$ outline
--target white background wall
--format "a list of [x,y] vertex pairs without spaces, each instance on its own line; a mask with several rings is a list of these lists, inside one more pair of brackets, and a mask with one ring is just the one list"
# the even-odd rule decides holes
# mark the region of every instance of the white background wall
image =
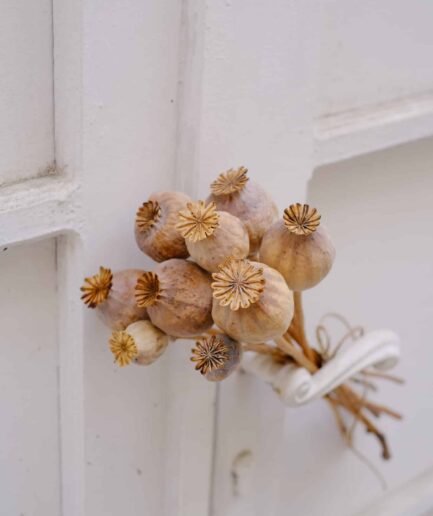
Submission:
[[[227,167],[244,164],[278,201],[280,207],[308,197],[321,211],[336,240],[338,255],[333,274],[306,297],[310,334],[319,316],[332,308],[370,329],[386,325],[401,333],[404,357],[399,372],[408,378],[406,387],[385,386],[379,397],[404,411],[405,423],[380,422],[391,439],[394,460],[377,464],[394,492],[395,514],[404,513],[416,494],[428,508],[431,499],[432,387],[429,371],[432,304],[431,188],[433,159],[431,139],[421,139],[433,134],[432,4],[426,1],[390,0],[355,2],[342,0],[266,1],[197,0],[101,1],[74,0],[50,2],[23,0],[0,5],[0,246],[0,300],[2,394],[0,400],[4,447],[0,454],[0,514],[26,514],[62,515],[212,515],[352,514],[374,503],[381,490],[375,477],[342,445],[328,407],[320,401],[297,411],[284,409],[269,387],[240,374],[216,388],[195,375],[187,359],[190,344],[177,343],[153,368],[117,370],[106,346],[108,331],[78,302],[80,279],[103,265],[116,268],[150,266],[133,242],[132,223],[136,207],[155,189],[180,188],[196,198],[205,197],[210,180]],[[359,447],[376,463],[377,447],[369,436],[359,435]],[[400,487],[427,470],[421,482],[414,479],[405,492]]]

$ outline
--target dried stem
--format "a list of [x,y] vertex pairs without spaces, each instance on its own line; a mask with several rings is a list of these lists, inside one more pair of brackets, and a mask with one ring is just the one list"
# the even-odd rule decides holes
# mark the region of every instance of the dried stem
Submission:
[[342,406],[346,408],[358,418],[360,422],[362,422],[366,428],[367,432],[371,433],[376,436],[381,446],[383,459],[388,460],[391,456],[385,435],[362,413],[362,407],[353,400],[353,391],[345,385],[343,385],[334,390],[343,402]]
[[317,357],[312,349],[309,345],[306,336],[305,332],[305,328],[304,315],[302,305],[302,293],[294,291],[294,315],[291,326],[288,331],[289,335],[296,340],[301,347],[306,357],[313,363],[317,363]]
[[[384,435],[362,411],[367,410],[377,417],[383,413],[400,420],[401,414],[385,406],[373,403],[360,396],[347,385],[342,385],[334,390],[331,394],[326,397],[335,415],[339,429],[345,440],[351,447],[351,439],[337,406],[342,407],[354,416],[356,421],[360,422],[365,426],[366,430],[376,436],[382,448],[382,457],[387,460],[391,457],[386,439]],[[290,327],[283,337],[275,341],[278,347],[294,359],[300,366],[304,367],[311,373],[315,372],[322,366],[322,359],[318,352],[309,346],[306,336],[301,294],[300,292],[294,292],[295,310],[294,318]],[[297,343],[301,349],[294,345],[293,341]],[[366,376],[370,375],[368,371]],[[375,376],[374,372],[371,376]]]
[[379,415],[382,413],[386,414],[391,417],[398,420],[402,420],[403,418],[402,414],[384,405],[374,403],[369,401],[364,401],[364,405],[368,410],[372,411],[376,411]]
[[328,395],[324,398],[328,401],[336,419],[337,425],[343,438],[350,447],[352,443],[351,435],[349,433],[343,418],[339,410],[339,406],[341,402],[334,398]]
[[[361,396],[350,387],[345,384],[338,387],[325,397],[334,413],[338,427],[346,443],[352,448],[352,432],[348,430],[339,408],[343,408],[354,417],[354,427],[357,421],[363,424],[367,432],[374,434],[379,441],[382,451],[382,457],[386,460],[390,458],[390,453],[385,435],[379,430],[363,411],[368,411],[376,417],[386,414],[397,419],[402,419],[401,414],[385,406],[368,401],[365,396]],[[300,366],[306,369],[313,374],[322,366],[323,360],[321,356],[315,349],[311,348],[306,337],[301,292],[294,292],[295,310],[293,321],[286,333],[275,341],[278,348],[280,357],[289,356]],[[275,354],[275,349],[266,344],[253,345],[244,343],[244,349],[269,354]],[[362,375],[387,379],[399,382],[399,378],[383,374],[363,370]]]
[[243,343],[242,347],[244,351],[253,351],[261,354],[265,354],[273,356],[277,361],[283,361],[281,362],[287,361],[287,354],[282,351],[278,348],[269,345],[264,343],[254,344],[247,343]]
[[283,337],[277,339],[275,339],[275,342],[279,349],[280,349],[288,355],[292,357],[298,364],[306,369],[311,373],[317,372],[318,368],[311,360],[304,355],[303,351],[296,347],[290,342]]

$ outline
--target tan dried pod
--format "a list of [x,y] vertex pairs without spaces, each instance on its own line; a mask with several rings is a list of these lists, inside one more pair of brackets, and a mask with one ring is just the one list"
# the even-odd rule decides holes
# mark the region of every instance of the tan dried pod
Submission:
[[147,308],[152,323],[169,335],[175,337],[187,337],[199,335],[211,327],[213,323],[211,314],[212,306],[212,291],[210,285],[211,281],[209,275],[195,263],[179,259],[171,259],[157,265],[154,272],[144,272],[138,280],[135,290],[135,298],[138,306]]
[[288,328],[293,317],[294,311],[293,295],[280,273],[264,264],[247,260],[228,260],[218,271],[212,275],[214,281],[212,285],[214,301],[213,302],[212,315],[215,322],[224,332],[237,341],[251,343],[259,343],[282,336]]
[[99,273],[91,277],[85,278],[85,283],[81,288],[82,294],[81,298],[86,305],[90,308],[96,309],[96,311],[105,324],[113,330],[122,330],[132,323],[139,320],[148,319],[147,308],[138,307],[135,302],[134,294],[137,281],[143,272],[142,270],[132,269],[123,270],[113,273],[108,268],[100,267]]
[[213,335],[202,339],[196,343],[196,347],[192,349],[192,354],[191,361],[196,362],[195,369],[205,376],[208,381],[221,381],[228,377],[231,373],[235,371],[241,360],[242,354],[242,347],[240,343],[232,339],[226,335]]
[[244,167],[240,167],[237,169],[231,169],[226,172],[221,174],[211,185],[211,193],[206,202],[215,202],[216,206],[219,211],[226,211],[237,217],[244,223],[249,234],[250,242],[250,254],[255,253],[259,248],[263,236],[266,231],[278,219],[278,210],[276,205],[264,189],[257,183],[249,179],[246,174],[248,170]]
[[289,287],[295,291],[302,291],[313,287],[321,281],[328,273],[332,267],[335,256],[335,248],[327,231],[320,223],[321,218],[316,209],[312,208],[308,205],[294,204],[285,210],[284,219],[277,222],[268,230],[263,239],[260,251],[260,260],[279,271],[284,277]]
[[179,221],[176,227],[184,238],[191,258],[204,269],[211,272],[217,271],[219,266],[227,257],[244,258],[249,255],[249,239],[247,231],[243,223],[236,217],[227,212],[218,212],[214,202],[207,205],[200,201],[196,203],[187,203],[187,209],[179,212]]
[[113,332],[109,341],[110,348],[115,358],[115,362],[121,367],[128,365],[132,362],[142,365],[149,365],[156,361],[163,353],[169,344],[169,337],[164,333],[153,325],[149,320],[144,321],[138,321],[128,326],[125,330]]
[[185,208],[187,203],[191,201],[188,196],[180,192],[158,192],[151,195],[148,201],[146,202],[138,209],[135,222],[135,236],[138,247],[146,254],[156,261],[159,262],[172,258],[188,258],[188,253],[184,239],[175,228],[179,211]]

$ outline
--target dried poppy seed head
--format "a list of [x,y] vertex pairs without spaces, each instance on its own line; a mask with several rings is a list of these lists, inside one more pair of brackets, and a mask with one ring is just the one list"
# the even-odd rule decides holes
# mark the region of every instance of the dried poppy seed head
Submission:
[[263,273],[263,269],[258,267],[246,259],[239,260],[233,259],[229,259],[221,265],[218,271],[212,274],[214,281],[211,285],[213,292],[213,297],[219,301],[220,306],[229,306],[231,310],[237,310],[240,308],[247,308],[252,304],[258,301],[264,288],[265,280]]
[[109,343],[110,348],[115,358],[115,362],[121,367],[128,365],[136,358],[138,354],[138,350],[133,337],[125,331],[117,331],[112,333]]
[[81,298],[89,308],[94,308],[101,303],[106,300],[112,287],[113,274],[110,269],[101,266],[98,273],[91,277],[85,278],[85,284],[80,289],[83,293]]
[[310,207],[308,204],[303,204],[298,203],[290,206],[284,210],[284,223],[288,230],[296,235],[307,236],[314,232],[320,224],[321,217],[315,208]]
[[196,347],[192,349],[192,354],[191,361],[196,362],[195,369],[200,371],[201,374],[205,374],[217,368],[223,367],[229,356],[229,351],[224,341],[217,336],[213,335],[196,342]]
[[141,232],[145,232],[149,230],[159,219],[161,214],[161,209],[158,202],[150,200],[142,204],[142,205],[138,210],[136,216],[136,223],[137,227]]
[[239,192],[244,188],[248,180],[247,173],[248,169],[242,166],[237,169],[231,169],[225,172],[220,174],[216,180],[212,182],[210,187],[213,194],[218,195],[229,195],[234,193]]
[[178,217],[179,222],[177,223],[176,228],[185,239],[192,242],[196,242],[205,239],[214,233],[215,230],[218,226],[219,216],[217,212],[215,203],[211,202],[206,206],[202,200],[196,203],[187,203],[187,209],[179,212]]
[[153,272],[144,272],[139,278],[135,287],[135,297],[137,306],[142,307],[148,307],[153,305],[157,302],[161,295],[160,281],[157,275]]

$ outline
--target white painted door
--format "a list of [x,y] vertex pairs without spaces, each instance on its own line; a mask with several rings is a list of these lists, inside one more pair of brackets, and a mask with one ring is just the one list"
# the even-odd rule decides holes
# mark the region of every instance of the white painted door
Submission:
[[0,2],[0,318],[1,331],[0,366],[0,515],[37,516],[205,514],[209,503],[213,414],[209,396],[211,388],[191,373],[187,346],[177,347],[153,368],[119,371],[112,362],[107,344],[109,333],[92,314],[86,312],[79,298],[83,278],[104,263],[114,269],[150,266],[134,243],[133,222],[136,207],[154,190],[175,188],[179,182],[175,168],[177,135],[179,54],[177,49],[181,36],[181,4],[163,0],[111,2],[79,0],[21,0]]
[[[1,341],[0,354],[0,514],[43,516],[228,515],[350,515],[370,510],[369,514],[421,514],[433,508],[433,406],[430,368],[433,306],[432,271],[433,130],[432,3],[424,0],[315,0],[232,1],[228,0],[117,0],[6,0],[0,4],[0,306]],[[212,178],[222,169],[244,163],[281,206],[307,198],[320,209],[336,241],[338,257],[329,279],[305,297],[309,331],[324,312],[334,309],[367,328],[391,327],[403,337],[403,359],[398,372],[408,379],[406,387],[384,386],[379,399],[399,408],[407,416],[403,424],[383,420],[395,457],[387,464],[378,460],[374,441],[361,434],[357,446],[377,465],[392,490],[384,495],[373,473],[342,444],[327,406],[320,401],[301,409],[284,409],[266,384],[239,374],[215,388],[193,373],[188,359],[189,345],[177,344],[153,368],[117,370],[106,346],[108,332],[78,301],[82,277],[103,265],[116,269],[149,265],[134,245],[132,222],[137,205],[154,190],[177,188],[202,199]]]
[[370,468],[343,444],[328,406],[321,400],[299,409],[285,409],[269,387],[244,374],[229,379],[218,388],[212,509],[213,516],[268,515],[348,516],[355,514],[419,515],[433,513],[433,384],[431,376],[433,295],[433,66],[433,3],[398,0],[331,1],[207,2],[199,147],[200,188],[204,190],[216,168],[244,163],[278,200],[280,207],[306,199],[319,209],[336,242],[337,256],[332,273],[317,287],[304,295],[309,338],[314,341],[314,330],[321,316],[330,311],[344,315],[352,324],[371,329],[390,327],[402,337],[402,361],[396,372],[406,378],[406,386],[384,385],[374,397],[404,412],[404,422],[382,419],[378,422],[390,439],[393,459],[384,463],[374,440],[359,430],[356,445],[381,473],[389,488],[386,493]]

